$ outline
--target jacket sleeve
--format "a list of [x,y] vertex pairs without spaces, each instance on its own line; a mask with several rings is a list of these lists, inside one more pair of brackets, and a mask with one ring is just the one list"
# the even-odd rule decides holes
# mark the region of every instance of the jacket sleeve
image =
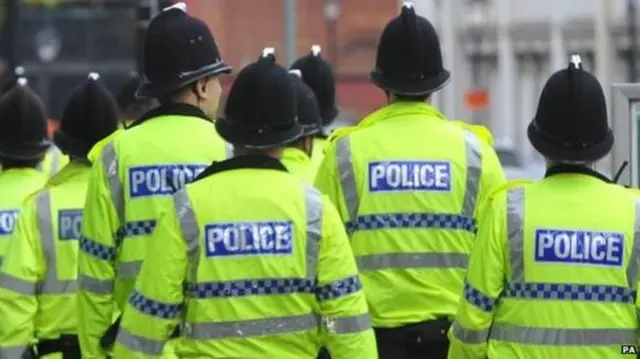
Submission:
[[183,305],[183,284],[186,278],[187,262],[187,246],[177,223],[176,209],[171,206],[170,210],[161,215],[156,229],[148,242],[146,256],[140,274],[137,279],[135,288],[128,301],[118,335],[113,358],[157,358],[162,354],[164,345],[178,324]]
[[36,295],[37,284],[44,278],[45,265],[39,235],[36,230],[35,209],[33,202],[29,202],[22,208],[14,231],[10,239],[10,243],[6,257],[0,272],[0,317],[3,321],[0,325],[0,359],[9,359],[20,358],[21,353],[25,351],[28,345],[34,343],[34,318],[38,310],[38,303]]
[[87,359],[100,358],[105,358],[106,354],[100,345],[100,339],[111,324],[115,307],[113,291],[115,270],[114,265],[116,254],[114,235],[120,225],[118,216],[107,183],[107,178],[102,162],[97,160],[93,165],[89,180],[85,205],[83,213],[82,234],[80,241],[78,261],[78,273],[79,287],[77,300],[78,310],[78,333],[83,358]]
[[378,357],[376,343],[368,312],[368,308],[353,254],[341,220],[333,205],[324,197],[322,236],[319,255],[317,296],[326,331],[326,345],[333,359],[374,359]]
[[506,184],[505,174],[497,155],[494,149],[486,143],[482,143],[482,164],[478,198],[478,202],[476,206],[476,214],[475,218],[479,219],[483,217],[483,209],[490,195],[498,189]]
[[451,342],[448,358],[453,359],[484,359],[487,355],[487,341],[495,310],[504,282],[506,260],[505,256],[506,226],[506,197],[505,192],[501,192],[487,203],[487,213],[480,225],[471,256],[463,292],[456,317],[448,334]]
[[337,156],[337,150],[336,143],[342,139],[342,137],[326,143],[325,151],[325,155],[319,168],[316,176],[315,185],[322,193],[326,195],[338,211],[339,215],[345,223],[350,220],[342,189],[340,185]]

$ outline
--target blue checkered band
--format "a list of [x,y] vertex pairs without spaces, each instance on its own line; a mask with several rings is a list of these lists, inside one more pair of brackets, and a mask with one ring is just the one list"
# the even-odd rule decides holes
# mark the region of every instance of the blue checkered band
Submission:
[[304,293],[313,294],[315,289],[315,284],[313,281],[299,278],[276,278],[272,279],[264,279],[244,280],[198,283],[192,283],[188,284],[186,293],[188,297],[197,298],[234,297],[239,297],[253,295],[269,295],[273,294],[277,295],[299,293]]
[[85,253],[89,255],[102,260],[111,261],[115,261],[116,252],[115,248],[107,246],[96,241],[88,238],[86,236],[82,235],[79,240],[80,242],[80,250]]
[[459,229],[475,233],[476,228],[474,219],[455,214],[439,214],[417,213],[389,213],[385,214],[360,215],[353,221],[347,222],[346,227],[348,232],[351,233],[358,231],[397,228],[422,228],[445,229]]
[[614,303],[633,304],[636,300],[636,292],[630,288],[617,286],[578,284],[542,283],[510,283],[501,296],[506,298],[533,299],[566,300],[583,301],[608,302]]
[[173,304],[169,303],[164,303],[150,299],[146,297],[138,291],[134,291],[129,299],[129,304],[141,312],[148,315],[165,319],[173,319],[179,314],[182,308],[182,303]]
[[351,294],[361,290],[362,286],[360,280],[358,276],[353,276],[324,285],[317,287],[316,292],[317,297],[320,301],[334,299]]
[[465,282],[464,289],[464,296],[467,301],[475,306],[480,309],[486,312],[492,312],[497,302],[497,300],[488,296],[472,286],[469,283]]
[[155,228],[156,224],[156,220],[142,220],[140,221],[130,221],[121,226],[116,233],[116,243],[119,245],[125,238],[152,234]]

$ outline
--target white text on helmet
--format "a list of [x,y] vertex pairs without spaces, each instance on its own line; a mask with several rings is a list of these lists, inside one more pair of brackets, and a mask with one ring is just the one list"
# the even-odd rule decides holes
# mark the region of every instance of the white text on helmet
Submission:
[[542,262],[593,265],[616,266],[622,266],[624,251],[624,234],[612,232],[600,232],[547,228],[541,228],[535,230],[535,262]]
[[370,162],[368,167],[369,181],[369,188],[370,192],[417,191],[451,191],[451,176],[450,163],[446,161],[387,161],[385,162]]
[[206,256],[211,257],[245,255],[291,255],[293,248],[293,226],[291,221],[266,221],[264,222],[248,222],[220,223],[210,224],[205,226],[205,240]]

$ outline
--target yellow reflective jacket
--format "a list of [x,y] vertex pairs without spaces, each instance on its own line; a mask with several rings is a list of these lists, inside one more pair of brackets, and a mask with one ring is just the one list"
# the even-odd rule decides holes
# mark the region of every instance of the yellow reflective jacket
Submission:
[[319,137],[314,137],[313,142],[313,148],[311,158],[314,168],[314,174],[316,173],[321,164],[323,160],[327,144],[327,138]]
[[151,111],[148,119],[115,135],[92,150],[90,157],[101,149],[99,159],[94,162],[88,188],[80,242],[79,275],[93,285],[85,287],[81,281],[78,296],[79,318],[79,335],[83,359],[104,358],[106,353],[100,346],[100,338],[111,325],[114,309],[123,310],[127,299],[132,290],[146,252],[145,244],[155,227],[159,211],[170,204],[171,194],[193,179],[211,162],[224,159],[229,148],[216,132],[213,123],[198,109],[188,105],[178,104],[169,106],[163,106]]
[[316,175],[316,169],[312,159],[305,152],[298,148],[288,147],[284,149],[281,161],[290,173],[304,181],[312,185]]
[[9,243],[9,238],[15,227],[15,221],[18,215],[19,209],[24,199],[34,192],[42,188],[46,182],[47,178],[42,173],[30,168],[22,168],[18,169],[9,169],[0,171],[0,268],[6,251],[7,251]]
[[483,139],[492,147],[494,146],[494,140],[493,136],[488,128],[484,126],[480,125],[471,124],[461,121],[452,121],[457,125],[473,132],[478,136]]
[[21,209],[17,226],[11,238],[8,252],[0,273],[0,315],[2,321],[0,328],[0,358],[20,358],[20,354],[37,339],[56,339],[62,334],[75,334],[77,330],[76,326],[77,310],[76,306],[78,241],[86,190],[90,169],[90,165],[71,163],[52,179],[53,183],[29,197]]
[[533,183],[513,183],[495,192],[487,202],[486,216],[480,224],[469,266],[463,297],[449,335],[451,342],[449,359],[556,358],[575,358],[594,359],[619,357],[622,344],[637,344],[638,319],[636,313],[639,307],[636,297],[640,256],[640,234],[637,229],[640,224],[640,202],[636,196],[620,186],[606,183],[600,175],[565,170]]
[[42,162],[38,165],[37,169],[42,172],[48,177],[51,178],[56,174],[65,166],[69,163],[69,157],[65,155],[54,145],[52,145],[47,152]]
[[351,244],[359,267],[375,327],[396,327],[455,314],[475,231],[477,219],[481,217],[481,204],[491,191],[505,183],[504,174],[493,148],[474,134],[445,119],[436,109],[424,103],[396,102],[376,111],[354,127],[335,130],[316,180],[316,186],[327,195],[336,205],[351,237]]
[[[269,158],[248,156],[233,159],[206,169],[207,176],[176,193],[153,234],[139,279],[125,311],[113,358],[155,358],[160,354],[162,346],[178,323],[182,322],[182,337],[175,350],[180,357],[315,359],[321,346],[326,346],[334,359],[377,359],[377,349],[356,267],[341,220],[333,205],[315,189],[289,174],[278,161]],[[136,338],[144,338],[144,345]]]

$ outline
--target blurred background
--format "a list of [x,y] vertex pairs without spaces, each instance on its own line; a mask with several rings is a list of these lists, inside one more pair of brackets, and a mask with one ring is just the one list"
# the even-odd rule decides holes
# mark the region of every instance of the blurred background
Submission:
[[[566,67],[570,53],[581,54],[585,68],[596,74],[608,93],[611,82],[636,82],[638,75],[637,0],[414,0],[417,11],[434,23],[440,34],[446,65],[453,73],[452,83],[435,97],[435,104],[450,118],[488,126],[494,134],[499,155],[510,177],[540,177],[545,167],[526,140],[525,128],[534,114],[538,93],[552,71]],[[322,46],[324,56],[331,61],[337,74],[339,103],[343,111],[339,124],[352,124],[384,103],[383,93],[369,83],[368,74],[373,65],[378,38],[387,21],[398,14],[402,0],[186,0],[190,13],[203,19],[210,25],[226,61],[237,69],[254,60],[264,46],[275,46],[280,61],[286,66],[316,43]],[[2,0],[1,54],[0,72],[11,71],[18,65],[23,66],[32,86],[44,98],[53,121],[59,116],[68,92],[92,71],[98,71],[106,84],[115,94],[136,68],[140,42],[150,16],[175,1],[160,0]],[[231,84],[232,77],[225,80],[226,88]]]

